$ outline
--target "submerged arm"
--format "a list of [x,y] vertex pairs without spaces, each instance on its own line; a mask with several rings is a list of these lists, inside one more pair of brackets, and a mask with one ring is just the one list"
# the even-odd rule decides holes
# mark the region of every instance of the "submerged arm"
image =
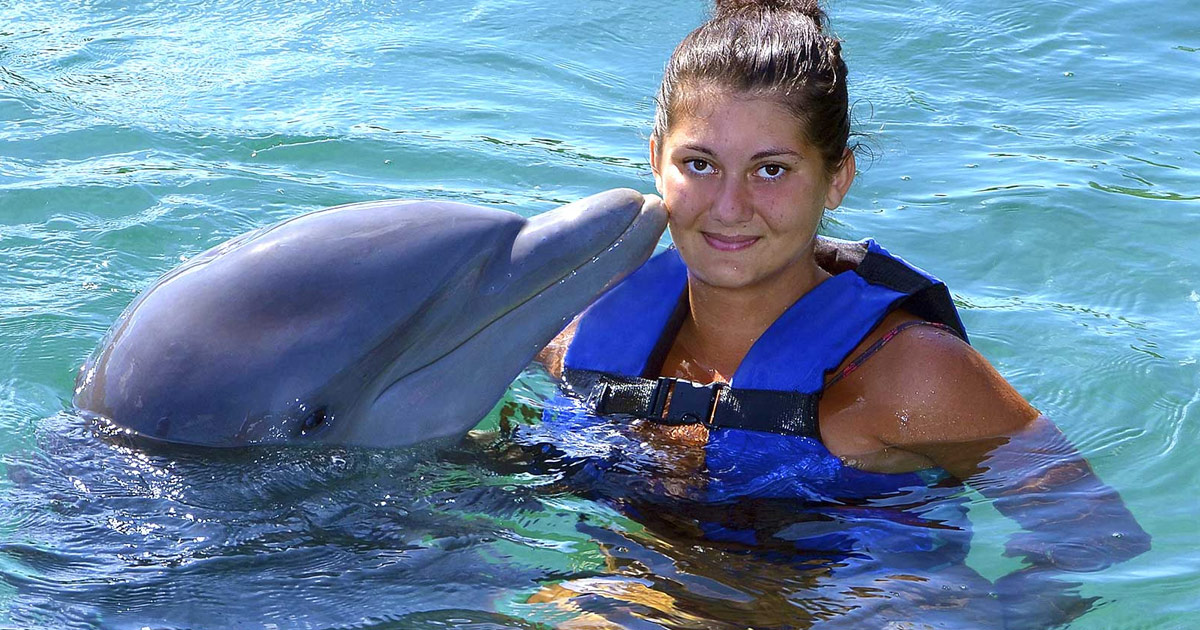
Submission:
[[1149,550],[1149,536],[1140,527],[1115,490],[1103,483],[1053,423],[1044,417],[1039,418],[990,452],[979,466],[980,472],[968,479],[971,485],[993,501],[999,511],[1019,523],[1025,531],[1013,538],[1007,545],[1007,555],[1022,557],[1033,566],[1076,572],[1097,571]]
[[888,422],[886,414],[876,414],[883,419],[876,427],[881,442],[924,456],[982,493],[1003,514],[1017,522],[1024,530],[1008,541],[1006,555],[1022,557],[1027,566],[995,582],[1013,628],[1040,627],[1055,618],[1066,621],[1086,611],[1090,603],[1066,592],[1074,585],[1058,579],[1065,573],[1098,571],[1149,550],[1150,539],[1113,489],[1102,482],[1084,459],[1051,421],[1038,413],[975,351],[951,334],[928,332],[910,337],[894,356],[906,357],[908,369],[895,369],[881,386],[890,392],[887,405],[907,422]]
[[1051,619],[1069,620],[1085,612],[1091,603],[1067,593],[1076,584],[1062,579],[1065,573],[1098,571],[1148,551],[1151,537],[1140,527],[1115,490],[1103,483],[1053,423],[1041,416],[1028,427],[991,451],[980,465],[981,471],[969,479],[970,484],[992,500],[999,511],[1020,524],[1024,531],[1013,536],[1006,545],[1006,555],[1021,557],[1027,566],[996,581],[997,591],[1004,603],[1011,628],[1034,628]]

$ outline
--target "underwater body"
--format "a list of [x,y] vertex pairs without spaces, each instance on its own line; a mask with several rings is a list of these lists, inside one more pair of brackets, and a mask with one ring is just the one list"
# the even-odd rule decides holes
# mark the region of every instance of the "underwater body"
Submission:
[[[622,627],[870,627],[884,623],[974,628],[996,623],[991,584],[1022,565],[1005,548],[1022,530],[979,493],[936,478],[883,496],[697,502],[676,451],[642,440],[635,425],[541,421],[559,388],[535,366],[520,377],[471,441],[396,450],[270,447],[218,453],[141,445],[97,430],[70,409],[75,372],[132,299],[171,268],[238,234],[324,207],[389,198],[437,199],[512,209],[531,215],[612,187],[652,191],[645,148],[655,87],[671,46],[704,17],[702,3],[384,2],[72,3],[33,0],[0,6],[0,446],[0,621],[16,627],[263,627],[532,628],[609,623]],[[1198,379],[1200,132],[1196,119],[1198,20],[1187,4],[939,3],[841,3],[829,7],[835,31],[845,40],[856,117],[874,155],[824,232],[850,240],[870,236],[948,281],[976,347],[1034,404],[1055,422],[1154,537],[1151,551],[1114,567],[1068,575],[1083,612],[1070,628],[1189,628],[1198,610],[1200,555],[1194,544]]]

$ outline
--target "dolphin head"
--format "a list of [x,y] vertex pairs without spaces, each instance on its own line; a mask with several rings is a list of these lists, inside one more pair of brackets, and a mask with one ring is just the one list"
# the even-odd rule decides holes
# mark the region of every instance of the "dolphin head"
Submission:
[[509,212],[457,203],[392,201],[348,205],[306,214],[218,246],[163,277],[129,306],[79,373],[74,405],[140,435],[164,441],[215,446],[317,442],[378,446],[400,446],[465,432],[484,416],[534,354],[594,299],[650,256],[667,222],[661,200],[629,190],[611,190],[528,219]]

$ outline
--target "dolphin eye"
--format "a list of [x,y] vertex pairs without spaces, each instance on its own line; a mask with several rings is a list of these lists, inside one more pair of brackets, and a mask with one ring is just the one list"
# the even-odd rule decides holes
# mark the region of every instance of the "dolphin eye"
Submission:
[[329,415],[326,407],[319,407],[306,417],[301,426],[301,435],[304,435],[314,430],[319,428],[325,424],[329,418]]

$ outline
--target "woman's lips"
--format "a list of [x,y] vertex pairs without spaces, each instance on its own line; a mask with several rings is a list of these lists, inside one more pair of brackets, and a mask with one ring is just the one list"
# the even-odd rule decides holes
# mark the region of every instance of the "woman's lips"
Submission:
[[705,239],[708,244],[715,249],[722,251],[738,251],[749,247],[758,241],[760,237],[750,236],[736,236],[713,234],[715,233],[702,232]]

